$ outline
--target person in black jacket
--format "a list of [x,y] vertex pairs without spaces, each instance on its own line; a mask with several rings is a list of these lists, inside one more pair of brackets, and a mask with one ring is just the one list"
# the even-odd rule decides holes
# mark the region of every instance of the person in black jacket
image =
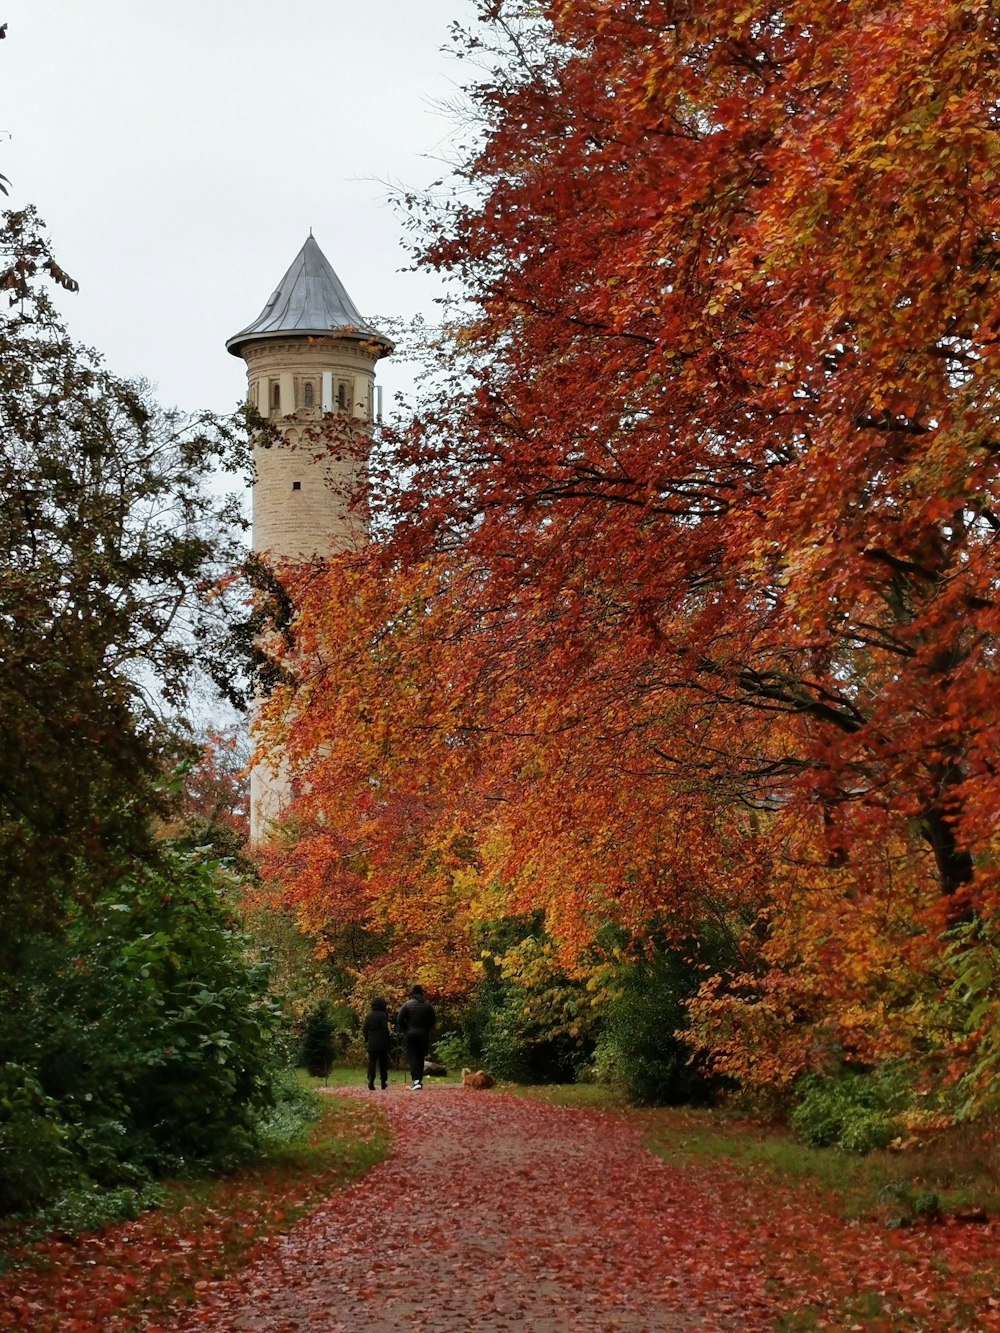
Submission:
[[436,1021],[435,1010],[425,998],[422,987],[416,985],[411,989],[410,996],[400,1010],[396,1020],[397,1032],[402,1034],[410,1073],[412,1080],[411,1091],[421,1090],[425,1059],[430,1045],[430,1037]]
[[383,1090],[387,1087],[388,1055],[390,1041],[389,1024],[386,1001],[379,996],[371,1000],[371,1010],[364,1020],[362,1030],[368,1057],[367,1070],[367,1085],[370,1090],[374,1090],[374,1082],[377,1064]]

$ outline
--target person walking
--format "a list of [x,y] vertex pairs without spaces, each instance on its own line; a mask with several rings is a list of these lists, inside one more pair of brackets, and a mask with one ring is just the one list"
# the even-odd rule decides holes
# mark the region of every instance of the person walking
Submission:
[[390,1041],[389,1024],[386,1001],[378,996],[371,1000],[371,1010],[364,1020],[362,1030],[368,1058],[367,1065],[367,1087],[373,1091],[377,1065],[383,1091],[387,1087],[388,1055]]
[[402,1034],[407,1061],[412,1081],[411,1091],[421,1090],[425,1060],[429,1049],[430,1039],[436,1020],[435,1010],[425,998],[422,986],[416,985],[411,988],[410,995],[399,1011],[396,1021],[397,1032]]

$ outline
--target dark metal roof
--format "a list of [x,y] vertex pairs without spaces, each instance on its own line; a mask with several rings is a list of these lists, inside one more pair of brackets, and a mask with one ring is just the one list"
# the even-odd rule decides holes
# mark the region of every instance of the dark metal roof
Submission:
[[292,336],[356,336],[359,341],[374,342],[380,346],[379,356],[391,352],[393,344],[363,320],[311,233],[258,318],[226,342],[227,349],[238,357],[247,342]]

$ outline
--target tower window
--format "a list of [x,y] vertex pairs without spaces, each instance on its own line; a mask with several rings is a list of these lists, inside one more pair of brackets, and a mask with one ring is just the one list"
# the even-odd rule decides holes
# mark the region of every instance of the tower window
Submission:
[[303,406],[312,408],[314,400],[314,389],[312,381],[307,381],[304,386],[303,393]]
[[280,383],[276,382],[271,389],[271,404],[272,408],[280,408]]
[[301,490],[301,481],[292,481],[292,490],[297,491]]
[[348,405],[347,396],[347,384],[343,381],[339,381],[337,387],[337,404],[340,409],[346,409]]

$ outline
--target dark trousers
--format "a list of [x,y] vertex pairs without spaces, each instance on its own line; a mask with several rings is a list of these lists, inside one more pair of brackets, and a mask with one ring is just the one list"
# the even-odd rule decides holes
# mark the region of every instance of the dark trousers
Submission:
[[387,1052],[383,1050],[375,1052],[368,1052],[367,1081],[371,1087],[374,1083],[377,1064],[380,1075],[380,1081],[383,1088],[387,1086],[388,1060]]
[[427,1036],[422,1032],[409,1033],[405,1034],[405,1044],[406,1056],[410,1074],[413,1082],[422,1081],[424,1072],[424,1064],[428,1047]]

